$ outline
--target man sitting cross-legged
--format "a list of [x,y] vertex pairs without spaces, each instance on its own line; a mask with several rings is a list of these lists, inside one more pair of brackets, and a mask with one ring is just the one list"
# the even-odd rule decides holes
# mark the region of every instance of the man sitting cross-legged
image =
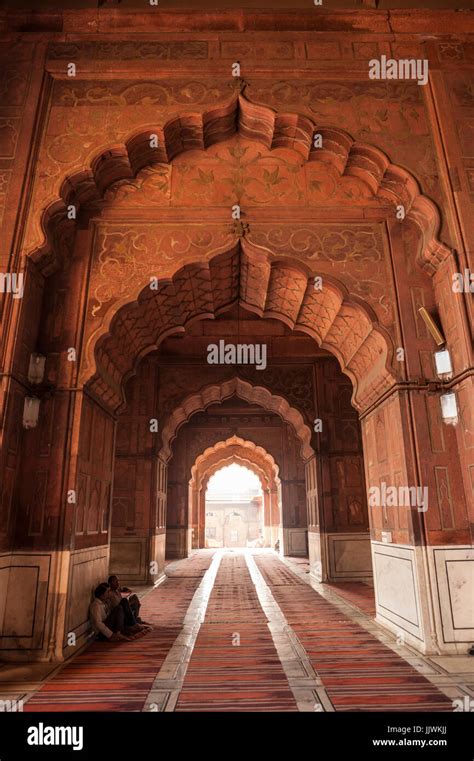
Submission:
[[89,613],[93,630],[96,634],[98,639],[104,641],[114,641],[123,640],[130,641],[134,636],[127,636],[125,624],[125,614],[123,609],[119,606],[110,610],[106,602],[107,593],[109,589],[108,584],[102,583],[97,586],[94,592],[94,599],[90,606]]
[[133,621],[133,624],[140,626],[148,630],[153,626],[142,620],[139,615],[141,604],[136,594],[131,594],[131,590],[125,587],[121,587],[117,575],[113,575],[108,578],[109,590],[107,596],[107,603],[110,609],[114,609],[117,606],[121,605],[125,610],[126,621]]

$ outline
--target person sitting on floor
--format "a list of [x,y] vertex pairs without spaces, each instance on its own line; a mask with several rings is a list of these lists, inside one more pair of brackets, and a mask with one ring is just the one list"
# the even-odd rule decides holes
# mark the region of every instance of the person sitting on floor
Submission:
[[107,641],[130,640],[134,637],[127,636],[125,624],[125,614],[122,606],[117,606],[110,610],[106,602],[109,586],[105,583],[101,583],[96,588],[94,592],[94,599],[91,604],[89,610],[89,615],[93,630],[100,641]]
[[121,587],[117,575],[113,575],[108,578],[109,591],[107,597],[107,603],[111,609],[121,604],[126,611],[127,619],[129,618],[129,610],[133,617],[134,623],[152,629],[152,625],[142,620],[139,615],[141,604],[136,594],[131,594],[131,590],[126,587]]

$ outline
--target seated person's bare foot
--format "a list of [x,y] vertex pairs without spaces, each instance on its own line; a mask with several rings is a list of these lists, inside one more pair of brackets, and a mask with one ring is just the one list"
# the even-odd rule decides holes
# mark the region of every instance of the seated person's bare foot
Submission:
[[144,636],[148,633],[148,632],[149,631],[144,629],[134,634],[131,638],[135,640],[136,639],[138,639]]
[[124,630],[126,635],[129,636],[133,636],[138,633],[142,630],[142,628],[139,624],[135,624],[135,625],[128,627]]
[[109,641],[131,641],[131,637],[125,635],[119,632],[115,632],[109,639]]

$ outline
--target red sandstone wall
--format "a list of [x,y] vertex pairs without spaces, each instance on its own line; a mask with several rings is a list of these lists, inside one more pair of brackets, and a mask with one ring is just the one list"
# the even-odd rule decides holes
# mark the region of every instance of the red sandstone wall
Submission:
[[[284,112],[304,113],[319,123],[345,129],[357,140],[377,145],[413,173],[442,211],[441,238],[455,249],[459,270],[467,260],[466,244],[474,232],[471,128],[473,47],[465,17],[442,14],[429,18],[392,15],[390,28],[384,14],[375,23],[360,17],[355,31],[349,19],[340,26],[327,25],[315,31],[249,31],[243,37],[232,14],[223,24],[225,32],[195,31],[171,36],[159,30],[151,43],[139,39],[123,41],[124,30],[129,31],[125,17],[101,15],[101,40],[89,38],[83,16],[68,14],[50,16],[32,36],[22,30],[20,17],[1,18],[5,35],[1,51],[0,176],[0,216],[2,224],[2,269],[15,268],[23,255],[41,242],[40,221],[42,209],[57,195],[61,178],[86,166],[97,147],[120,142],[133,128],[143,125],[159,107],[162,120],[177,110],[201,110],[233,92],[228,68],[234,59],[241,60],[249,98]],[[20,426],[27,358],[33,347],[41,313],[39,298],[43,289],[51,300],[52,281],[42,280],[50,271],[50,258],[71,256],[70,240],[65,233],[39,271],[31,274],[32,287],[21,304],[2,298],[1,351],[2,386],[0,418],[2,423],[0,526],[3,549],[58,541],[58,521],[69,480],[62,474],[69,402],[60,397],[43,405],[40,430],[25,433]],[[431,482],[439,492],[442,516],[430,516],[433,541],[441,530],[446,541],[466,541],[466,497],[458,491],[461,482],[469,499],[472,493],[473,468],[468,379],[460,387],[462,425],[456,430],[456,443],[461,453],[461,466],[449,455],[454,441],[451,431],[442,429],[443,442],[428,439],[430,417],[419,408],[422,448],[436,456],[436,467],[450,478]],[[431,374],[419,352],[431,353],[433,347],[417,325],[416,306],[435,303],[427,275],[410,271],[410,290],[402,293],[402,319],[410,341],[409,368]],[[368,57],[382,55],[428,57],[432,74],[430,88],[420,88],[414,83],[369,83],[366,74]],[[469,326],[467,317],[470,299],[462,297],[452,302],[439,297],[442,325],[452,343],[456,370],[469,366]],[[50,341],[56,340],[58,354],[83,335],[79,319],[70,312],[63,325],[48,328]],[[69,275],[62,295],[55,294],[53,313],[59,318],[66,313],[65,292],[76,305],[84,282]],[[107,464],[100,463],[97,475],[91,471],[93,444],[82,456],[82,475],[94,483],[107,483]],[[381,311],[392,308],[396,284],[411,264],[400,262],[400,270],[381,297]],[[98,527],[97,541],[102,541],[98,516],[106,497],[93,489],[94,507],[84,526]],[[314,176],[315,206],[331,192],[331,179]],[[267,183],[258,200],[264,206],[272,201],[271,186],[276,165],[265,164]],[[65,68],[71,57],[79,64],[80,74],[73,82],[65,77]],[[204,176],[195,188],[198,199],[214,191]],[[58,367],[47,370],[49,379],[65,378],[64,362],[58,359]],[[155,201],[167,194],[165,176],[154,185]],[[79,230],[84,250],[90,251],[89,233]],[[406,529],[401,516],[395,528],[406,541]],[[217,150],[210,150],[207,173],[213,170]],[[394,315],[393,340],[399,336],[399,316]],[[342,190],[349,206],[354,189],[348,186]],[[72,300],[71,283],[81,283]],[[384,450],[379,436],[371,446]],[[111,423],[104,423],[107,437],[111,435]],[[24,453],[22,470],[18,469],[20,451]],[[255,16],[249,15],[247,24],[256,25]],[[129,72],[123,78],[124,59]],[[440,36],[431,40],[427,30]]]

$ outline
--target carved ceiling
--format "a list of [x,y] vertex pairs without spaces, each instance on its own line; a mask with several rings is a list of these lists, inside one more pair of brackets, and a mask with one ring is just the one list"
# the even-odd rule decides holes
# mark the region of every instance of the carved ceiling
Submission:
[[323,290],[315,289],[313,281],[301,265],[280,260],[273,260],[264,252],[253,252],[249,257],[241,247],[201,264],[187,265],[169,281],[163,282],[156,291],[146,286],[136,301],[121,308],[112,320],[108,332],[87,346],[89,375],[83,373],[82,383],[88,382],[92,393],[117,410],[123,402],[123,385],[134,371],[137,361],[146,354],[157,349],[163,339],[171,335],[185,332],[187,326],[198,320],[212,319],[237,304],[263,318],[272,318],[312,337],[320,347],[329,351],[337,357],[343,370],[354,383],[354,405],[364,407],[395,383],[397,370],[392,369],[393,347],[385,331],[379,326],[371,310],[348,294],[344,286],[337,282],[326,279]]

